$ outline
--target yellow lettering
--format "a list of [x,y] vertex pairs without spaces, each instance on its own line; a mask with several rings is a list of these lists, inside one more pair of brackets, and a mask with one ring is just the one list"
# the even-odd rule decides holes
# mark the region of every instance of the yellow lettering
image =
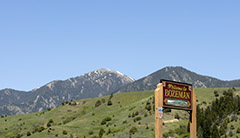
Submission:
[[190,97],[189,93],[186,93],[187,97],[187,99],[190,99]]

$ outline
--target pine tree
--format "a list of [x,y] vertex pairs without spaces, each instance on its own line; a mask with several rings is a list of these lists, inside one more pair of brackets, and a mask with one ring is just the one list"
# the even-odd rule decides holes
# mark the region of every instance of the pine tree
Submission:
[[220,138],[219,132],[217,127],[216,123],[213,125],[212,132],[211,136],[214,138]]

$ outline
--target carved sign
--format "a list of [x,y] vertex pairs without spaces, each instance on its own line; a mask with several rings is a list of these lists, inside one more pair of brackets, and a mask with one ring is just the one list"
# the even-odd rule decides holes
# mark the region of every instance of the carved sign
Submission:
[[167,108],[171,108],[183,110],[192,110],[192,85],[190,84],[182,83],[171,81],[165,80],[161,80],[161,82],[163,85],[163,107]]

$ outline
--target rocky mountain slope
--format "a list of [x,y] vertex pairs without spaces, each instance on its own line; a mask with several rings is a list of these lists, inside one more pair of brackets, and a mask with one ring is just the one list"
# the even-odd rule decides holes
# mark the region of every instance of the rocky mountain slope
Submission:
[[62,81],[54,81],[47,84],[39,88],[33,90],[29,92],[26,92],[9,89],[0,90],[0,115],[6,114],[11,115],[27,113],[36,112],[44,110],[48,108],[53,108],[59,105],[64,101],[76,100],[81,99],[104,96],[111,93],[124,92],[130,92],[150,90],[154,90],[161,79],[164,79],[182,82],[191,83],[194,87],[199,88],[232,87],[240,87],[240,80],[227,81],[223,81],[212,77],[200,75],[196,73],[190,71],[182,67],[166,67],[136,81],[124,75],[119,72],[106,69],[101,69],[94,71],[88,73],[78,77],[72,78]]
[[200,75],[196,73],[190,71],[182,67],[166,67],[153,73],[128,85],[124,86],[114,92],[128,92],[137,91],[154,90],[156,87],[157,83],[159,83],[161,78],[162,79],[172,80],[174,81],[183,82],[193,84],[194,87],[199,88],[205,88],[224,87],[240,87],[240,80],[227,81],[219,80],[219,79],[207,76]]
[[93,71],[78,77],[72,78],[62,81],[54,81],[47,84],[37,89],[27,92],[18,91],[10,89],[5,89],[0,91],[0,114],[6,114],[10,115],[28,113],[40,111],[45,110],[48,108],[53,108],[59,105],[64,101],[76,100],[81,99],[87,98],[98,97],[112,93],[114,90],[119,88],[134,81],[134,80],[124,75],[119,72],[106,69],[98,69],[100,70]]

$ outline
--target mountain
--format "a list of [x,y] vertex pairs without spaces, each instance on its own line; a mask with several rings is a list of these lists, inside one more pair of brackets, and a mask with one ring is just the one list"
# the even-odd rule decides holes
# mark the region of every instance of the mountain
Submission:
[[164,79],[194,84],[192,85],[197,88],[201,88],[230,87],[240,87],[240,80],[226,81],[221,80],[212,77],[200,75],[196,73],[190,71],[182,67],[165,67],[143,78],[136,81],[124,75],[117,71],[113,71],[106,69],[101,69],[87,73],[83,75],[78,77],[72,78],[62,81],[54,81],[47,84],[41,87],[28,92],[19,91],[11,89],[0,90],[0,115],[4,115],[6,114],[11,115],[28,113],[41,111],[50,108],[54,108],[62,103],[62,101],[66,101],[82,99],[96,97],[100,97],[111,93],[124,92],[129,92],[150,90],[154,90],[161,79]]
[[19,91],[11,89],[5,89],[0,91],[0,115],[6,114],[10,115],[28,113],[40,111],[45,110],[49,108],[54,108],[59,105],[64,101],[77,100],[86,98],[99,97],[112,93],[114,90],[119,88],[134,81],[134,80],[124,75],[117,71],[113,71],[106,69],[98,69],[100,70],[93,71],[78,77],[72,78],[62,81],[59,80],[51,82],[41,87],[28,92]]
[[219,79],[207,76],[200,75],[196,73],[190,71],[182,67],[177,67],[166,67],[155,72],[147,76],[132,83],[122,87],[115,91],[116,92],[127,92],[138,91],[153,90],[157,87],[156,86],[160,81],[160,79],[164,79],[193,84],[194,87],[199,88],[205,88],[224,87],[240,87],[240,80],[227,81],[219,80]]

